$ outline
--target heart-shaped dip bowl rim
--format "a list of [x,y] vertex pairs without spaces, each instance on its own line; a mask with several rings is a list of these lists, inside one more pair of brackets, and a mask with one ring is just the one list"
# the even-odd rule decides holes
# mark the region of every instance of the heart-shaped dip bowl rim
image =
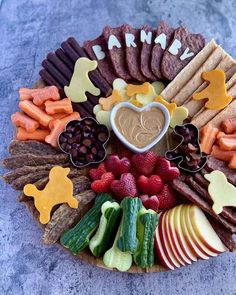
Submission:
[[[122,143],[129,149],[136,153],[141,153],[145,152],[150,149],[154,146],[161,140],[168,130],[170,122],[170,115],[168,110],[165,106],[160,103],[156,102],[152,102],[140,108],[128,102],[122,102],[118,104],[112,109],[110,116],[110,121],[112,129],[115,134]],[[115,117],[118,110],[123,107],[127,107],[139,113],[153,107],[156,107],[162,111],[164,115],[165,121],[164,127],[162,129],[158,136],[150,143],[146,146],[142,148],[139,148],[129,142],[119,131],[115,123]]]

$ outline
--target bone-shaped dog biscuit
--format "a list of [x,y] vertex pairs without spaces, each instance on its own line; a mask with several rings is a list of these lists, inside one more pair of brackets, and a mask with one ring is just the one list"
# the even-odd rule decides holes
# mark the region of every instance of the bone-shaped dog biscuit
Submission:
[[66,176],[70,173],[70,168],[64,168],[59,166],[55,166],[50,170],[49,177],[49,181],[43,190],[38,190],[36,186],[32,184],[25,185],[23,190],[25,195],[34,198],[34,203],[36,208],[40,214],[40,221],[43,225],[50,221],[50,214],[53,207],[58,204],[66,203],[72,208],[78,208],[78,201],[73,196],[73,184],[71,180]]
[[148,82],[146,82],[140,85],[130,84],[128,84],[126,88],[126,92],[127,96],[132,97],[133,95],[140,94],[148,94],[149,90],[151,84]]
[[214,203],[212,207],[212,208],[216,214],[220,214],[223,210],[223,207],[227,206],[231,206],[236,207],[236,187],[230,183],[228,181],[225,175],[225,174],[218,170],[215,170],[208,174],[203,175],[210,183],[208,187],[208,191]]
[[168,102],[159,95],[153,100],[156,102],[158,102],[162,104],[167,108],[169,112],[171,117],[172,117],[172,116],[174,112],[174,111],[177,107],[176,103],[170,103]]
[[112,110],[110,109],[116,104],[122,101],[123,101],[127,100],[121,96],[118,90],[114,89],[109,97],[104,98],[100,98],[99,100],[99,104],[102,105],[102,109],[106,111]]

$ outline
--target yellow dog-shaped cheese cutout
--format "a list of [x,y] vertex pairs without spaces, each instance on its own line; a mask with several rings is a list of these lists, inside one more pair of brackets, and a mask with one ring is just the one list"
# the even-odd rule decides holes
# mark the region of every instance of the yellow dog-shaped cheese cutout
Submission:
[[201,91],[193,94],[193,99],[196,100],[208,99],[209,100],[205,103],[205,107],[209,109],[216,110],[220,110],[224,108],[231,102],[232,98],[232,96],[228,96],[227,94],[227,90],[225,82],[225,72],[219,69],[215,69],[213,70],[208,72],[204,72],[202,73],[202,77],[204,80],[209,82],[208,86]]
[[73,184],[71,180],[66,176],[70,173],[70,168],[64,168],[59,166],[55,166],[50,170],[49,177],[49,181],[43,190],[38,190],[36,186],[32,184],[25,185],[23,190],[25,195],[34,198],[34,203],[36,208],[40,214],[40,222],[43,224],[47,224],[50,220],[50,214],[52,209],[55,205],[63,203],[67,203],[71,208],[78,208],[78,202],[73,196]]
[[210,183],[208,187],[208,191],[213,201],[213,205],[212,207],[213,211],[217,214],[220,214],[225,206],[231,206],[236,207],[236,187],[230,183],[228,181],[225,175],[225,174],[218,170],[215,170],[208,174],[203,175]]

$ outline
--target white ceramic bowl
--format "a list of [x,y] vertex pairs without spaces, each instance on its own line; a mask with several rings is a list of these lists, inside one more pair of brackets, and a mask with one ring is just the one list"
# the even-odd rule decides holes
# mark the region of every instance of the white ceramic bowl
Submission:
[[[110,120],[112,128],[114,132],[121,142],[129,149],[136,153],[142,153],[150,149],[158,143],[163,137],[167,131],[170,123],[170,115],[168,110],[165,106],[161,104],[156,102],[152,102],[146,105],[141,108],[137,107],[132,104],[128,102],[122,102],[118,104],[112,109],[110,116]],[[123,107],[127,107],[137,112],[141,112],[152,107],[156,107],[160,109],[163,113],[165,118],[165,123],[163,128],[159,135],[155,138],[155,140],[146,146],[142,148],[139,148],[133,145],[125,139],[125,138],[119,131],[115,123],[115,117],[118,110]]]

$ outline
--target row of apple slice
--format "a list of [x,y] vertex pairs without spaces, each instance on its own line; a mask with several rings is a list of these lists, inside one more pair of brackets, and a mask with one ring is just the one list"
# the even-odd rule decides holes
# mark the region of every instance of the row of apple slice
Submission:
[[176,207],[165,212],[161,213],[158,225],[155,234],[155,248],[161,263],[166,267],[173,270],[182,266],[191,264],[193,261],[197,261],[199,259],[208,259],[226,251],[226,248],[219,238],[201,209],[195,205],[189,204],[191,205],[184,204]]

